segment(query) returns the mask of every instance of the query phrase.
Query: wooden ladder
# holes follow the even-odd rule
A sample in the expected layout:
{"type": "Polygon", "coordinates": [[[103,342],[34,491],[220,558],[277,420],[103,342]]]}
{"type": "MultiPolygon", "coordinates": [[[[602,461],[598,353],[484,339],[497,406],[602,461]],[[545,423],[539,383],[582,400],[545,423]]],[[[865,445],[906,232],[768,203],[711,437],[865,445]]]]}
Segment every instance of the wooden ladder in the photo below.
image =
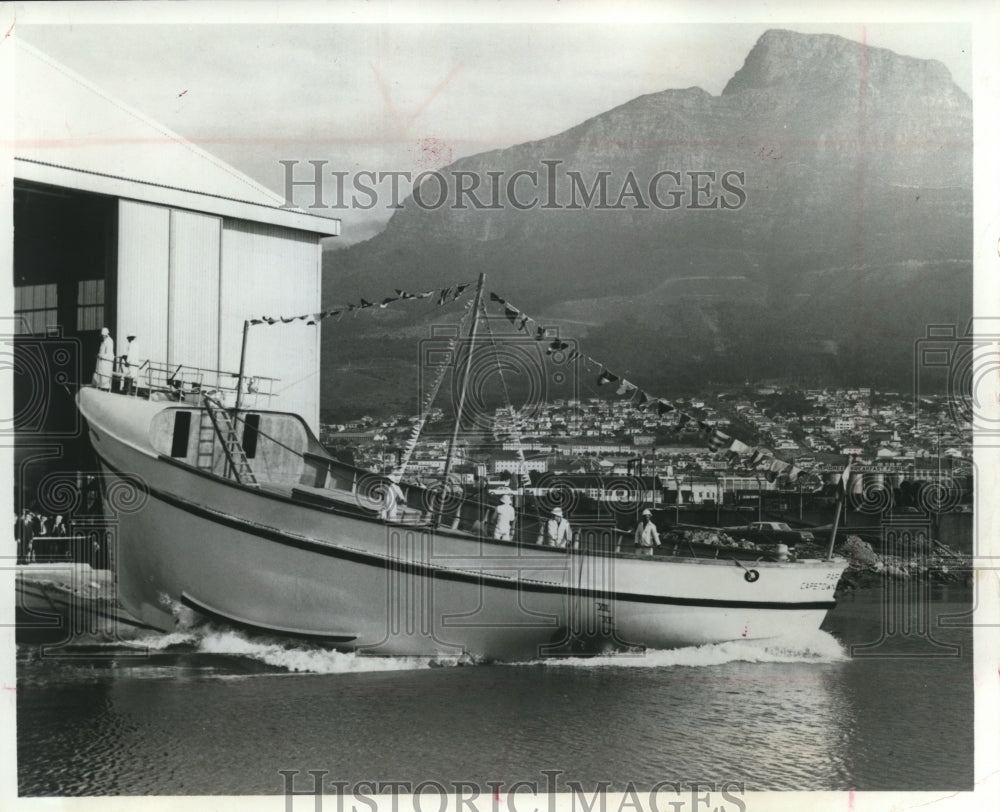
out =
{"type": "Polygon", "coordinates": [[[207,407],[200,415],[196,464],[200,470],[210,471],[214,468],[216,428],[207,407]]]}
{"type": "MultiPolygon", "coordinates": [[[[219,438],[228,464],[227,471],[232,471],[235,478],[239,483],[259,487],[259,483],[247,458],[237,433],[235,425],[226,408],[218,400],[204,394],[203,399],[205,407],[205,412],[208,416],[215,433],[219,438]]],[[[201,434],[199,434],[199,455],[200,449],[201,434]]]]}

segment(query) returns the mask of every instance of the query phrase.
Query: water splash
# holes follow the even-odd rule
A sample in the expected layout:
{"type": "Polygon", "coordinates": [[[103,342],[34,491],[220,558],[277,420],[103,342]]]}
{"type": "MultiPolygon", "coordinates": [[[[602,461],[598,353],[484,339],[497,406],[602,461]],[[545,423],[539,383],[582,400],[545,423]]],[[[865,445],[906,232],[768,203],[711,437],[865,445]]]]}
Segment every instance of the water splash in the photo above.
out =
{"type": "Polygon", "coordinates": [[[457,665],[457,657],[450,660],[432,660],[414,657],[375,657],[337,651],[313,644],[296,641],[292,642],[278,638],[258,637],[227,629],[208,629],[198,642],[198,652],[237,656],[251,659],[292,672],[323,674],[396,671],[428,668],[432,665],[457,665]]]}
{"type": "Polygon", "coordinates": [[[523,664],[593,668],[598,667],[628,667],[643,668],[716,666],[734,662],[767,663],[829,663],[849,660],[849,656],[839,642],[830,634],[819,630],[764,640],[735,641],[665,650],[647,650],[643,652],[626,652],[588,657],[574,657],[531,662],[523,664]]]}

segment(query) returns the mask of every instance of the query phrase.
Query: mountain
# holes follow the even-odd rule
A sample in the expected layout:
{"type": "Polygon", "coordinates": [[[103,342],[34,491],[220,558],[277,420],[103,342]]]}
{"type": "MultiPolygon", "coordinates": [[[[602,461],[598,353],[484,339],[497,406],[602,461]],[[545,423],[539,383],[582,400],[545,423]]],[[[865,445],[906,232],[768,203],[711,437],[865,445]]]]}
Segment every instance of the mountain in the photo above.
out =
{"type": "MultiPolygon", "coordinates": [[[[644,95],[552,137],[460,159],[439,171],[447,189],[431,177],[373,239],[324,256],[324,298],[329,304],[451,284],[487,273],[488,287],[540,321],[581,342],[581,350],[654,393],[669,396],[705,383],[779,377],[810,384],[911,385],[914,345],[929,324],[966,323],[972,312],[972,104],[943,66],[833,36],[766,31],[718,97],[694,87],[644,95]],[[467,188],[478,178],[478,208],[467,194],[456,209],[457,183],[467,188]],[[443,190],[447,202],[433,206],[443,190]],[[537,192],[537,205],[523,209],[537,192]]],[[[382,406],[413,409],[416,401],[416,341],[440,313],[414,309],[324,328],[323,409],[338,415],[382,406]]]]}

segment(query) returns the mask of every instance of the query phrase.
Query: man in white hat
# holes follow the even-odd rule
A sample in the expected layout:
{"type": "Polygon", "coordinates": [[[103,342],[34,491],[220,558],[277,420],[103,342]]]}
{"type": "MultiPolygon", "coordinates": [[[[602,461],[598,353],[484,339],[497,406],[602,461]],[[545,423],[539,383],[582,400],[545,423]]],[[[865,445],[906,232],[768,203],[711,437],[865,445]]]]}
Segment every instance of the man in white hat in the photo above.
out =
{"type": "Polygon", "coordinates": [[[635,547],[638,554],[649,556],[653,556],[654,552],[654,546],[660,546],[661,544],[656,526],[652,520],[652,511],[648,508],[643,510],[640,523],[637,526],[635,532],[635,547]]]}
{"type": "Polygon", "coordinates": [[[545,542],[550,546],[562,548],[567,547],[572,537],[572,533],[569,522],[563,516],[563,512],[560,507],[556,507],[551,512],[551,516],[546,523],[545,542]]]}
{"type": "Polygon", "coordinates": [[[404,501],[404,495],[400,487],[395,479],[391,477],[384,483],[381,495],[382,499],[382,503],[379,512],[379,518],[388,521],[395,521],[399,518],[400,506],[404,501]]]}
{"type": "Polygon", "coordinates": [[[501,503],[494,509],[494,539],[508,541],[512,540],[512,534],[513,526],[516,516],[516,512],[512,504],[512,499],[510,494],[505,493],[501,495],[501,503]]]}
{"type": "Polygon", "coordinates": [[[94,385],[101,389],[111,390],[112,376],[114,366],[114,342],[107,327],[103,327],[101,331],[101,344],[98,352],[96,368],[94,376],[94,385]]]}
{"type": "Polygon", "coordinates": [[[144,359],[140,359],[140,353],[139,344],[137,338],[133,333],[127,336],[127,344],[122,357],[123,361],[125,384],[125,394],[132,394],[136,392],[138,384],[139,372],[144,363],[144,359]]]}

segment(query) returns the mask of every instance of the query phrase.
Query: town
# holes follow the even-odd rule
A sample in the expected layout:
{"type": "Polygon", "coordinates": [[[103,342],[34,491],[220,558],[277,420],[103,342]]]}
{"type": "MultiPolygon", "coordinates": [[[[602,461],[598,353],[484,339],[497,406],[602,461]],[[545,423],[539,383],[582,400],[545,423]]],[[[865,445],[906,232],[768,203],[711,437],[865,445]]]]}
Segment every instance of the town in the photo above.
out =
{"type": "MultiPolygon", "coordinates": [[[[676,408],[663,415],[628,397],[557,399],[525,414],[507,406],[495,409],[491,431],[457,441],[448,480],[467,486],[486,487],[493,493],[521,487],[540,493],[557,476],[559,487],[577,490],[598,501],[714,507],[762,504],[764,494],[784,491],[801,494],[821,489],[824,474],[843,469],[847,460],[866,473],[896,475],[897,481],[964,482],[971,476],[971,423],[953,412],[953,401],[945,395],[910,395],[864,388],[807,390],[784,385],[757,385],[672,400],[676,408]],[[715,427],[752,448],[764,448],[802,472],[797,478],[777,477],[724,448],[713,452],[701,436],[705,426],[715,427]]],[[[403,450],[417,416],[393,415],[380,419],[368,416],[346,424],[322,424],[321,439],[332,452],[376,473],[392,474],[405,462],[404,478],[428,482],[445,473],[453,420],[437,407],[427,412],[421,442],[406,460],[403,450]]]]}

